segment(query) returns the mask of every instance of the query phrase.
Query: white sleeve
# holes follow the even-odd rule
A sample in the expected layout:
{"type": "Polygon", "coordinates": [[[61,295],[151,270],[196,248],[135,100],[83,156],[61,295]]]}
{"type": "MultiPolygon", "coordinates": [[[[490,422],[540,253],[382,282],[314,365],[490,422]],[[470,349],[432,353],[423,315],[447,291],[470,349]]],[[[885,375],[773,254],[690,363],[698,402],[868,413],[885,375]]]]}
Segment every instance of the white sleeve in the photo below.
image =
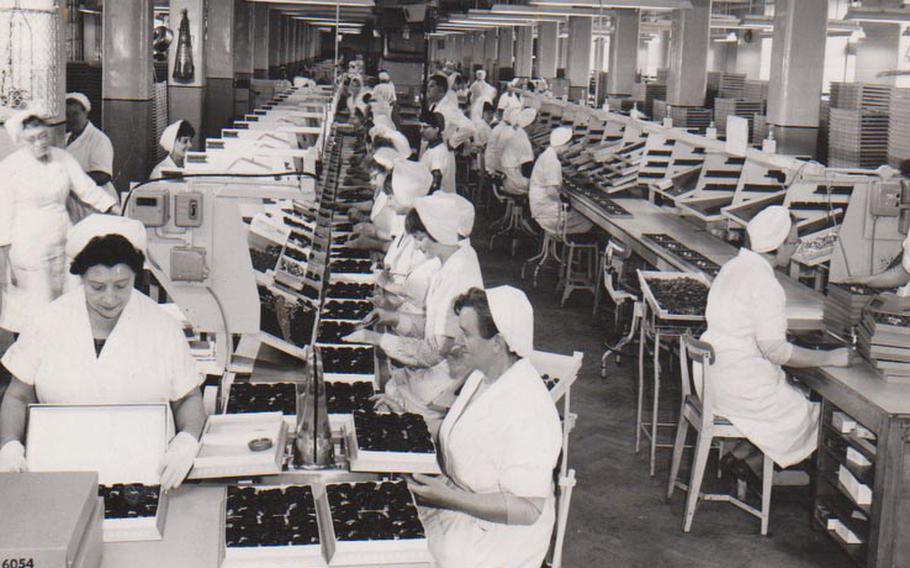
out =
{"type": "Polygon", "coordinates": [[[409,338],[390,334],[383,334],[380,339],[379,347],[391,358],[409,367],[428,368],[435,366],[445,359],[443,351],[446,337],[433,337],[426,339],[409,338]]]}
{"type": "Polygon", "coordinates": [[[752,285],[752,319],[754,323],[754,336],[757,343],[763,342],[772,344],[779,341],[786,341],[787,322],[786,311],[786,297],[783,289],[773,276],[769,275],[752,285]]]}
{"type": "Polygon", "coordinates": [[[103,189],[96,184],[81,168],[76,160],[70,155],[65,153],[61,153],[63,163],[66,169],[69,178],[71,190],[85,203],[100,212],[104,212],[116,204],[116,200],[103,189]]]}
{"type": "Polygon", "coordinates": [[[502,449],[499,471],[499,485],[502,490],[514,496],[525,498],[548,498],[552,493],[553,472],[556,466],[561,445],[561,438],[557,417],[554,422],[554,413],[545,413],[527,416],[525,420],[516,420],[508,431],[508,442],[502,449]]]}
{"type": "Polygon", "coordinates": [[[907,237],[903,242],[902,246],[903,248],[902,265],[905,271],[910,272],[910,233],[907,237]]]}
{"type": "Polygon", "coordinates": [[[13,376],[25,384],[34,387],[42,355],[47,353],[44,348],[48,343],[41,332],[43,321],[39,319],[26,327],[12,346],[6,352],[0,361],[13,376]]]}
{"type": "Polygon", "coordinates": [[[111,177],[113,174],[113,159],[114,153],[112,145],[107,136],[98,131],[96,139],[97,143],[94,144],[89,154],[89,159],[87,171],[89,172],[96,171],[105,173],[111,177]]]}

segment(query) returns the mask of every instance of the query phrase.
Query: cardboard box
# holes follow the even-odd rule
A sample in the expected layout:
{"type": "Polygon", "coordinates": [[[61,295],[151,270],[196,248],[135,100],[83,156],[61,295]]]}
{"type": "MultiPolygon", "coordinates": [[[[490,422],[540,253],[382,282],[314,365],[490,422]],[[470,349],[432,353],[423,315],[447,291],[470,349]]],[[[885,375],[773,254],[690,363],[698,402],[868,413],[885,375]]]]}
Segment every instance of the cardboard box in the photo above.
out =
{"type": "Polygon", "coordinates": [[[210,416],[202,433],[200,450],[189,475],[189,479],[274,475],[281,473],[285,454],[288,427],[281,412],[217,415],[210,416]],[[272,441],[272,447],[263,451],[254,451],[249,448],[249,441],[266,437],[272,441]]]}
{"type": "MultiPolygon", "coordinates": [[[[106,486],[117,484],[140,484],[154,487],[160,484],[159,465],[175,432],[168,403],[143,404],[64,405],[30,405],[27,439],[27,459],[29,471],[38,472],[67,471],[97,472],[98,484],[106,486]]],[[[167,511],[167,494],[160,491],[157,511],[155,517],[119,518],[104,518],[103,529],[105,541],[161,540],[167,511]]]]}
{"type": "Polygon", "coordinates": [[[100,566],[102,551],[101,527],[104,508],[103,502],[98,496],[98,475],[92,472],[70,472],[44,473],[29,472],[25,473],[0,473],[0,511],[4,512],[0,517],[0,564],[6,562],[15,565],[48,568],[96,568],[100,566]]]}

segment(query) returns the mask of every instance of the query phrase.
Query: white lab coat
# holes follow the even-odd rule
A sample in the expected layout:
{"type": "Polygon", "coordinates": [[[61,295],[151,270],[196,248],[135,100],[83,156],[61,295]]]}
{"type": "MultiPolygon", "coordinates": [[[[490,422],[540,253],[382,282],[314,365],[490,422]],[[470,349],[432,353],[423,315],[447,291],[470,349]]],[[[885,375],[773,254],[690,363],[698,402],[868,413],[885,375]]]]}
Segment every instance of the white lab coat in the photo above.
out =
{"type": "Polygon", "coordinates": [[[372,96],[374,100],[378,100],[386,103],[391,104],[397,101],[397,95],[395,89],[394,84],[390,82],[386,82],[384,83],[380,83],[372,88],[372,96]]]}
{"type": "Polygon", "coordinates": [[[8,288],[0,315],[0,327],[17,332],[43,307],[62,294],[67,283],[67,264],[64,253],[67,232],[71,225],[66,206],[67,197],[72,192],[88,205],[103,213],[117,202],[83,172],[76,160],[64,150],[51,146],[47,162],[37,161],[27,148],[16,151],[0,162],[0,237],[0,246],[9,245],[9,261],[17,279],[17,286],[8,288]]]}
{"type": "Polygon", "coordinates": [[[808,457],[816,449],[819,414],[818,405],[809,401],[800,390],[788,383],[781,367],[765,358],[759,348],[759,343],[786,340],[787,321],[785,311],[786,297],[770,263],[753,251],[743,248],[736,257],[724,265],[711,286],[706,309],[707,331],[701,338],[714,346],[716,361],[708,370],[716,414],[726,417],[755,445],[782,467],[793,465],[808,457]]]}
{"type": "Polygon", "coordinates": [[[534,161],[533,149],[527,134],[523,128],[516,128],[513,133],[504,144],[501,157],[501,169],[505,175],[503,186],[505,192],[514,195],[527,195],[529,188],[529,179],[523,176],[521,170],[522,164],[534,161]]]}
{"type": "MultiPolygon", "coordinates": [[[[407,411],[422,413],[432,431],[438,426],[445,413],[429,408],[452,384],[447,365],[440,350],[443,339],[457,337],[459,330],[457,317],[454,312],[454,303],[457,297],[473,287],[484,288],[478,257],[473,247],[468,244],[459,248],[433,275],[426,294],[425,313],[423,320],[423,335],[420,339],[388,334],[382,336],[380,346],[390,358],[405,366],[394,371],[392,379],[386,384],[386,393],[407,404],[407,411]]],[[[410,318],[402,315],[399,327],[408,330],[410,318]]]]}
{"type": "Polygon", "coordinates": [[[2,362],[15,377],[24,383],[34,386],[40,403],[103,403],[166,402],[179,400],[202,382],[184,334],[177,321],[145,295],[134,290],[100,355],[96,354],[83,287],[78,287],[59,298],[38,315],[4,356],[2,362]]]}
{"type": "MultiPolygon", "coordinates": [[[[104,173],[113,177],[113,147],[107,135],[89,122],[83,131],[76,139],[71,141],[71,134],[67,133],[67,143],[66,150],[76,159],[83,171],[87,173],[95,171],[104,173]]],[[[74,224],[95,211],[71,194],[68,199],[67,206],[71,219],[74,224]]],[[[118,195],[112,183],[108,182],[102,187],[108,194],[118,200],[118,195]]]]}
{"type": "Polygon", "coordinates": [[[500,121],[493,127],[486,145],[484,157],[485,163],[485,167],[488,173],[493,174],[501,171],[501,158],[504,146],[514,133],[514,129],[504,121],[500,121]]]}
{"type": "Polygon", "coordinates": [[[471,139],[474,133],[474,126],[470,119],[462,112],[458,104],[457,96],[450,90],[446,96],[430,109],[431,112],[437,112],[443,115],[445,122],[445,128],[443,132],[443,139],[452,149],[457,149],[465,142],[471,139]]]}
{"type": "Polygon", "coordinates": [[[518,497],[546,499],[543,512],[534,524],[526,526],[510,525],[482,520],[462,512],[424,507],[419,508],[426,530],[430,549],[439,568],[540,568],[548,549],[555,519],[553,475],[561,448],[561,428],[558,413],[540,376],[527,359],[521,359],[484,391],[474,396],[484,379],[480,372],[474,372],[468,379],[440,427],[439,438],[447,480],[452,485],[477,494],[506,492],[518,497]]]}
{"type": "MultiPolygon", "coordinates": [[[[558,233],[561,207],[561,201],[559,191],[562,185],[562,167],[555,149],[549,146],[538,158],[533,168],[529,183],[529,201],[532,216],[543,229],[551,233],[558,233]]],[[[566,233],[571,234],[588,232],[592,227],[592,223],[576,211],[570,209],[567,213],[566,226],[566,233]]]]}
{"type": "Polygon", "coordinates": [[[420,157],[419,162],[427,168],[431,173],[435,171],[440,171],[442,175],[441,190],[448,193],[456,193],[456,164],[454,154],[444,142],[440,142],[433,146],[428,146],[424,151],[420,157]]]}
{"type": "MultiPolygon", "coordinates": [[[[429,258],[420,250],[414,237],[405,231],[398,235],[390,246],[384,259],[384,265],[391,275],[394,282],[401,286],[403,302],[399,309],[404,313],[413,314],[413,321],[418,321],[420,317],[425,317],[426,296],[432,279],[441,267],[440,261],[436,258],[429,258]]],[[[395,330],[403,335],[410,336],[423,337],[423,327],[415,325],[413,329],[406,329],[395,330]]]]}
{"type": "Polygon", "coordinates": [[[469,89],[471,96],[471,101],[472,107],[477,101],[484,100],[494,101],[498,90],[492,85],[483,80],[475,80],[471,85],[469,89]]]}
{"type": "Polygon", "coordinates": [[[159,179],[163,177],[163,171],[177,171],[182,172],[184,169],[176,165],[176,164],[169,153],[166,157],[155,166],[150,175],[149,179],[159,179]]]}

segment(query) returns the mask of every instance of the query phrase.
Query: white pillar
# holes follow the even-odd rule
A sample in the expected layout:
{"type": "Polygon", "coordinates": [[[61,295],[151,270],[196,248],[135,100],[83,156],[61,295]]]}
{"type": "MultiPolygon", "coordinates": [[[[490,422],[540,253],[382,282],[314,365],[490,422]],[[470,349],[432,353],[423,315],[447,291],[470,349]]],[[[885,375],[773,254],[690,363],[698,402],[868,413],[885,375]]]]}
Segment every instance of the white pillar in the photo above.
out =
{"type": "Polygon", "coordinates": [[[639,44],[639,10],[619,10],[614,17],[614,31],[610,41],[609,62],[609,72],[607,86],[607,94],[611,96],[628,96],[632,94],[636,76],[639,44]]]}
{"type": "Polygon", "coordinates": [[[570,82],[570,87],[587,88],[589,84],[591,50],[592,46],[592,25],[593,19],[589,17],[571,16],[569,20],[568,55],[566,76],[570,82]]]}
{"type": "Polygon", "coordinates": [[[670,58],[667,91],[667,103],[677,106],[702,106],[704,102],[707,80],[708,47],[710,42],[710,28],[711,0],[691,0],[693,8],[675,11],[672,20],[670,58]]]}
{"type": "Polygon", "coordinates": [[[558,58],[558,22],[541,22],[538,26],[537,57],[538,71],[539,75],[546,79],[556,78],[558,58]]]}

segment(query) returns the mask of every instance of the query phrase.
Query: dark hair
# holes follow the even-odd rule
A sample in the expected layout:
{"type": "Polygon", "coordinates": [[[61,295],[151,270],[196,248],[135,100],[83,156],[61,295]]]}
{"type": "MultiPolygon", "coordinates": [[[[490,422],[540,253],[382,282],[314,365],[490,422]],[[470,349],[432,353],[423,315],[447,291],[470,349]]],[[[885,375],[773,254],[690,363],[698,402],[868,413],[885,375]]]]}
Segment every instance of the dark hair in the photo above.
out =
{"type": "Polygon", "coordinates": [[[413,235],[420,232],[427,234],[431,239],[432,237],[426,227],[419,215],[416,208],[409,210],[405,220],[405,229],[407,233],[413,235]]]}
{"type": "Polygon", "coordinates": [[[373,146],[374,150],[385,147],[392,148],[394,149],[394,143],[388,138],[380,136],[376,136],[373,141],[373,146]]]}
{"type": "Polygon", "coordinates": [[[133,246],[128,239],[119,234],[110,234],[93,238],[76,256],[70,268],[70,274],[82,276],[91,268],[98,265],[113,267],[119,264],[125,264],[131,268],[136,275],[141,274],[145,258],[144,254],[133,246]]]}
{"type": "Polygon", "coordinates": [[[177,131],[177,139],[185,137],[193,138],[196,134],[196,131],[189,121],[183,119],[177,131]]]}
{"type": "Polygon", "coordinates": [[[444,91],[448,91],[448,81],[446,77],[438,74],[435,74],[430,76],[428,80],[428,84],[435,84],[444,91]]]}
{"type": "Polygon", "coordinates": [[[464,308],[473,308],[477,314],[478,320],[478,327],[480,335],[485,339],[489,340],[499,333],[498,329],[493,318],[485,291],[476,287],[472,287],[465,293],[458,296],[455,301],[454,306],[454,313],[459,315],[464,308]]]}
{"type": "Polygon", "coordinates": [[[419,120],[421,124],[426,124],[441,131],[445,130],[445,119],[442,113],[426,111],[421,114],[419,120]]]}
{"type": "Polygon", "coordinates": [[[41,126],[48,127],[49,123],[41,117],[36,115],[30,115],[23,120],[22,125],[22,130],[33,127],[37,126],[41,126]]]}
{"type": "Polygon", "coordinates": [[[489,112],[493,112],[495,111],[494,107],[492,103],[488,101],[485,101],[483,107],[482,112],[484,113],[489,112]]]}
{"type": "Polygon", "coordinates": [[[910,159],[901,161],[899,165],[899,169],[902,176],[906,177],[910,177],[910,159]]]}

